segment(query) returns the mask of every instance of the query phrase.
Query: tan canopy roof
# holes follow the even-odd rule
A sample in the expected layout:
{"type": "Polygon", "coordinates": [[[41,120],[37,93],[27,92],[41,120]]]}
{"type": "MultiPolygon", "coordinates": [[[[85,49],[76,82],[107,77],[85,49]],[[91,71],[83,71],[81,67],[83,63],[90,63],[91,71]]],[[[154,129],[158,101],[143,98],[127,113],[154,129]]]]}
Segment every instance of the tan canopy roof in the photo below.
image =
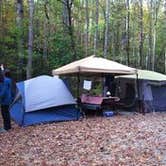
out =
{"type": "Polygon", "coordinates": [[[80,73],[87,74],[93,73],[91,74],[102,73],[109,73],[118,75],[121,74],[134,74],[136,73],[136,69],[132,68],[129,67],[116,62],[99,57],[95,57],[93,54],[93,56],[87,57],[83,59],[76,61],[61,67],[52,71],[53,75],[64,75],[80,73]]]}

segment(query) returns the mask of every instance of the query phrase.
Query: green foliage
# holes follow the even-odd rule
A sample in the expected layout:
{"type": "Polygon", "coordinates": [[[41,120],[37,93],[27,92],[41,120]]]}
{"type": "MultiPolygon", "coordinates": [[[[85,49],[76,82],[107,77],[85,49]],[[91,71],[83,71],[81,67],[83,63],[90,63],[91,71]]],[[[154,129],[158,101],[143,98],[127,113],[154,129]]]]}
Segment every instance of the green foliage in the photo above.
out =
{"type": "MultiPolygon", "coordinates": [[[[80,59],[81,57],[85,57],[85,53],[86,15],[85,1],[81,0],[75,0],[71,9],[73,37],[75,46],[75,50],[74,51],[71,42],[71,37],[68,30],[69,28],[63,22],[64,7],[62,2],[57,0],[49,0],[47,6],[47,13],[50,19],[46,18],[45,3],[46,1],[39,0],[35,2],[35,8],[33,24],[34,35],[33,46],[33,76],[44,74],[51,74],[51,70],[69,63],[73,61],[74,52],[76,52],[76,59],[80,59]],[[46,52],[47,51],[46,57],[44,57],[44,40],[47,44],[46,52]],[[47,31],[43,29],[45,24],[47,28],[47,31]]],[[[17,28],[16,19],[17,15],[14,1],[2,1],[0,8],[0,62],[3,63],[12,70],[16,79],[20,78],[19,66],[22,66],[23,78],[24,80],[26,75],[28,40],[28,26],[29,22],[28,5],[26,1],[24,1],[24,16],[21,29],[17,28]],[[18,50],[18,43],[21,37],[23,42],[22,51],[22,55],[19,55],[18,50]]],[[[126,43],[122,41],[126,38],[126,17],[127,13],[125,1],[123,0],[116,1],[112,1],[110,5],[110,20],[108,56],[109,59],[113,59],[119,62],[126,64],[126,43]]],[[[140,14],[139,16],[140,8],[138,1],[130,1],[130,43],[130,54],[131,66],[138,67],[138,63],[139,59],[138,55],[140,35],[140,14]]],[[[165,67],[164,63],[165,59],[166,33],[166,26],[164,10],[162,6],[165,1],[161,1],[156,27],[156,46],[155,51],[156,57],[155,66],[156,70],[163,72],[165,71],[165,67]]],[[[103,52],[105,25],[105,0],[99,0],[99,13],[98,36],[98,47],[96,53],[98,56],[102,56],[103,52]]],[[[89,20],[88,56],[94,53],[94,35],[96,27],[95,22],[95,1],[88,1],[89,20]]],[[[144,61],[145,61],[149,47],[149,39],[150,21],[155,21],[150,19],[150,10],[144,5],[143,11],[143,20],[144,42],[143,49],[144,61]]],[[[149,2],[144,1],[145,5],[149,2]]],[[[156,1],[157,4],[160,1],[156,1]]]]}
{"type": "MultiPolygon", "coordinates": [[[[50,68],[52,68],[53,69],[69,63],[73,61],[72,57],[73,53],[73,51],[71,47],[70,38],[67,34],[66,37],[64,34],[59,32],[59,33],[57,32],[52,39],[52,46],[51,50],[52,50],[49,56],[49,62],[50,68]]],[[[77,57],[77,59],[81,58],[82,54],[83,56],[83,51],[81,50],[84,50],[80,47],[76,47],[77,57]]]]}

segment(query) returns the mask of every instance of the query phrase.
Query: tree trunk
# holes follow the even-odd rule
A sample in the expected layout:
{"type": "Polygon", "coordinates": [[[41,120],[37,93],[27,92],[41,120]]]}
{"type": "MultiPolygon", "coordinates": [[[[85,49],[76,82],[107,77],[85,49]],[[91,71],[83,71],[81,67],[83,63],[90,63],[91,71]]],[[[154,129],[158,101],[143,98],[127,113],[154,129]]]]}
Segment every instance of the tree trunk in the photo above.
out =
{"type": "Polygon", "coordinates": [[[45,63],[47,64],[48,49],[48,43],[49,29],[49,4],[48,0],[45,0],[44,8],[45,10],[44,26],[44,34],[43,49],[43,58],[45,63]]]}
{"type": "Polygon", "coordinates": [[[114,40],[115,38],[114,42],[115,44],[114,43],[115,51],[115,56],[119,56],[120,54],[120,42],[119,44],[120,38],[120,24],[118,23],[115,28],[116,28],[115,36],[114,40]]]}
{"type": "Polygon", "coordinates": [[[106,59],[108,50],[109,42],[110,38],[109,40],[109,34],[110,20],[110,0],[106,0],[106,15],[105,13],[106,17],[106,18],[105,22],[106,20],[105,25],[105,35],[104,50],[104,56],[106,59]]]}
{"type": "Polygon", "coordinates": [[[63,0],[65,1],[59,0],[63,5],[63,22],[65,26],[64,25],[64,29],[67,29],[68,34],[70,37],[71,47],[73,51],[73,55],[72,59],[75,60],[76,60],[76,51],[74,37],[74,30],[72,22],[72,10],[73,0],[63,0]]]}
{"type": "Polygon", "coordinates": [[[156,56],[155,54],[156,50],[155,52],[156,46],[156,28],[154,24],[153,37],[153,43],[152,56],[152,69],[154,72],[155,68],[155,62],[156,56]]]}
{"type": "Polygon", "coordinates": [[[164,9],[165,19],[166,17],[166,0],[164,2],[164,9]]]}
{"type": "Polygon", "coordinates": [[[85,53],[87,57],[88,54],[88,50],[89,36],[89,9],[88,0],[85,0],[85,6],[86,16],[85,23],[86,27],[85,34],[85,53]]]}
{"type": "Polygon", "coordinates": [[[4,46],[3,40],[4,42],[4,21],[3,14],[4,16],[3,9],[3,1],[0,1],[0,55],[3,56],[3,52],[2,48],[4,47],[3,44],[4,46]]]}
{"type": "Polygon", "coordinates": [[[140,36],[139,43],[139,52],[140,60],[139,64],[140,68],[143,68],[143,4],[142,0],[139,0],[140,4],[140,15],[139,19],[140,27],[140,34],[139,38],[140,36]]]}
{"type": "Polygon", "coordinates": [[[23,18],[23,1],[21,0],[17,0],[17,14],[16,21],[18,30],[18,34],[17,38],[18,37],[17,41],[18,45],[18,56],[19,62],[17,70],[18,70],[19,79],[22,80],[23,78],[23,57],[24,59],[23,50],[23,24],[22,26],[23,18]]]}
{"type": "Polygon", "coordinates": [[[156,1],[154,2],[155,4],[154,5],[153,18],[154,22],[153,27],[153,42],[152,57],[152,70],[154,71],[155,70],[155,66],[156,52],[156,32],[157,34],[156,30],[157,32],[156,28],[158,19],[158,13],[160,5],[161,0],[156,1]]]}
{"type": "Polygon", "coordinates": [[[153,0],[149,0],[151,1],[148,3],[150,3],[149,12],[149,45],[148,58],[147,57],[148,64],[147,69],[151,70],[152,68],[152,55],[153,51],[152,46],[152,27],[153,23],[152,25],[153,18],[152,14],[153,16],[153,0]]]}
{"type": "MultiPolygon", "coordinates": [[[[61,1],[62,3],[63,8],[62,12],[62,16],[64,27],[64,32],[65,30],[65,33],[67,28],[65,27],[69,26],[68,12],[67,9],[67,0],[61,1]]],[[[59,0],[59,1],[60,1],[61,0],[59,0]]]]}
{"type": "Polygon", "coordinates": [[[32,77],[32,62],[33,46],[33,21],[34,5],[34,0],[28,0],[29,6],[29,27],[28,42],[28,56],[27,71],[26,75],[27,79],[28,79],[32,77]]]}
{"type": "Polygon", "coordinates": [[[126,48],[127,60],[127,65],[130,65],[130,7],[129,0],[126,0],[126,7],[127,11],[126,22],[126,28],[127,42],[126,48]]]}
{"type": "Polygon", "coordinates": [[[99,0],[96,0],[96,11],[95,24],[95,28],[94,41],[94,56],[96,54],[98,43],[98,26],[99,12],[99,0]]]}
{"type": "Polygon", "coordinates": [[[7,35],[7,14],[8,6],[9,6],[7,1],[3,0],[1,0],[0,3],[1,8],[0,8],[1,10],[0,11],[1,15],[0,22],[1,20],[0,25],[0,55],[3,57],[5,57],[5,50],[6,46],[4,40],[5,42],[5,38],[7,35]]]}

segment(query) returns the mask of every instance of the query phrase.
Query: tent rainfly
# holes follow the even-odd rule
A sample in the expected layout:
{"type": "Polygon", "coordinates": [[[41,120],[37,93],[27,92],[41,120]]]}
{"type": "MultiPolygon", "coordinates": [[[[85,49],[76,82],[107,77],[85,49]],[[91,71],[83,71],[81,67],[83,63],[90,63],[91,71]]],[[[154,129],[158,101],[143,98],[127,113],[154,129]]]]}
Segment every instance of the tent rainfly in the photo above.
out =
{"type": "MultiPolygon", "coordinates": [[[[138,78],[140,80],[146,80],[157,81],[161,82],[159,81],[166,81],[166,75],[156,72],[147,70],[139,70],[141,69],[137,70],[138,78]]],[[[121,78],[136,79],[135,75],[124,75],[126,76],[122,75],[124,76],[119,76],[116,78],[120,77],[121,78]]]]}
{"type": "Polygon", "coordinates": [[[116,62],[99,57],[95,57],[94,55],[87,57],[83,59],[76,61],[61,67],[52,71],[53,75],[70,75],[79,73],[82,74],[112,74],[116,75],[123,74],[134,74],[136,73],[136,69],[126,66],[116,62]]]}

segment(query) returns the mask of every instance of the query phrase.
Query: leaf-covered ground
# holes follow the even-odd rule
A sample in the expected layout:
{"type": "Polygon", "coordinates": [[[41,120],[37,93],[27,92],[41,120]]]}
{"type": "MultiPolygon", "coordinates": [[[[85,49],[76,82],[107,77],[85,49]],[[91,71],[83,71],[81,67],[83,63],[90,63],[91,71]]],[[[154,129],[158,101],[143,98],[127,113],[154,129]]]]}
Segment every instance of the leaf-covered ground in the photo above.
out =
{"type": "MultiPolygon", "coordinates": [[[[110,166],[122,165],[127,166],[162,166],[166,165],[166,113],[149,113],[144,116],[139,114],[131,115],[120,115],[109,118],[96,117],[84,119],[81,121],[75,121],[56,123],[39,125],[22,128],[18,126],[13,122],[11,131],[4,133],[0,133],[0,165],[5,166],[11,165],[16,166],[46,165],[65,166],[110,166]]],[[[1,119],[0,124],[2,124],[1,119]]]]}

